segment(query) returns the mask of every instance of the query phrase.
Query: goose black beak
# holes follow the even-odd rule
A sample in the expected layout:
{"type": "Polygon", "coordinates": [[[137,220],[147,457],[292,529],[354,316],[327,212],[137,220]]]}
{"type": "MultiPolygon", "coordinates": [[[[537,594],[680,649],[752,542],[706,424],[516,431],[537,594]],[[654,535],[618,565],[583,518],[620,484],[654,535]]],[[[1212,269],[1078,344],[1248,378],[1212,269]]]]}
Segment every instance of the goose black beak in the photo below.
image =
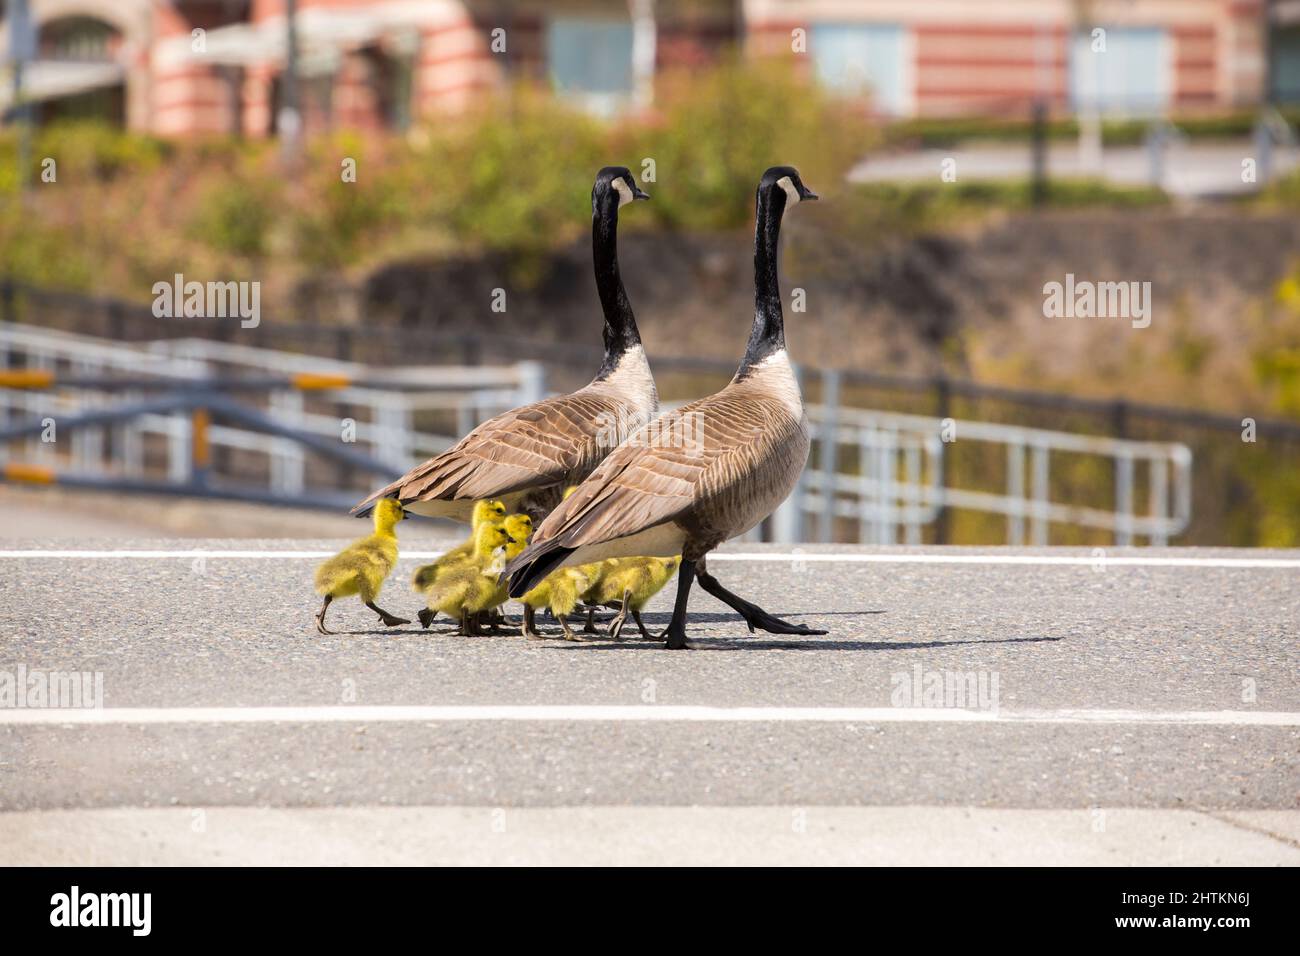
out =
{"type": "Polygon", "coordinates": [[[800,194],[800,201],[815,201],[819,199],[819,195],[804,187],[800,194]]]}
{"type": "Polygon", "coordinates": [[[634,200],[650,200],[650,195],[642,190],[634,182],[633,187],[633,192],[634,200]]]}

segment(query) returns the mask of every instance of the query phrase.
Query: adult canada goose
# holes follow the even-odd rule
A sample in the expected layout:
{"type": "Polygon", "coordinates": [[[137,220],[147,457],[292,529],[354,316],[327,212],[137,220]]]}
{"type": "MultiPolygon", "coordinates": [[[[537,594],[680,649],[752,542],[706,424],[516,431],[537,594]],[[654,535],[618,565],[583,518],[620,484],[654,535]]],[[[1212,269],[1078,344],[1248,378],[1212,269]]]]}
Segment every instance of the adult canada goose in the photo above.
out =
{"type": "Polygon", "coordinates": [[[668,648],[686,648],[686,611],[692,580],[740,613],[750,628],[785,634],[821,634],[826,632],[782,621],[725,589],[707,570],[706,555],[724,541],[754,527],[788,496],[805,464],[809,447],[809,432],[798,385],[786,351],[777,269],[780,220],[787,207],[815,197],[792,167],[773,167],[765,172],[756,191],[755,316],[744,357],[734,378],[722,391],[668,413],[617,448],[536,530],[533,543],[506,567],[511,597],[523,594],[555,569],[613,557],[682,555],[675,607],[666,635],[668,648]]]}
{"type": "Polygon", "coordinates": [[[475,501],[488,498],[501,500],[512,510],[528,511],[537,516],[555,507],[565,486],[579,483],[631,432],[658,413],[658,395],[619,271],[616,238],[619,208],[637,199],[649,199],[625,167],[605,167],[598,173],[591,193],[593,254],[596,283],[604,315],[604,360],[592,382],[574,393],[547,399],[499,415],[479,425],[455,446],[421,464],[391,484],[376,491],[352,510],[354,514],[365,515],[376,500],[393,496],[413,513],[469,521],[475,501]]]}

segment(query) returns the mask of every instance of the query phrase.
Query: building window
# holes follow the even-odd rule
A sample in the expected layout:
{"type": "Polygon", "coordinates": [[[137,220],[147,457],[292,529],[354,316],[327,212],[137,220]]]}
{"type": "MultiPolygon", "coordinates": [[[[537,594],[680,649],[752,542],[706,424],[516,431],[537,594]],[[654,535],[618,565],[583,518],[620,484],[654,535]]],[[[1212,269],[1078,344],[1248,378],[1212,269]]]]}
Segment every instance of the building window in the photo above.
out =
{"type": "Polygon", "coordinates": [[[1171,90],[1169,51],[1170,47],[1166,31],[1156,28],[1106,28],[1104,34],[1104,49],[1099,48],[1101,35],[1094,37],[1094,30],[1075,36],[1072,44],[1070,62],[1070,87],[1072,104],[1075,109],[1093,109],[1103,113],[1143,116],[1158,115],[1169,105],[1171,90]]]}
{"type": "Polygon", "coordinates": [[[52,21],[41,27],[39,45],[41,59],[84,61],[106,61],[111,59],[117,42],[115,29],[108,24],[90,17],[74,16],[52,21]]]}
{"type": "Polygon", "coordinates": [[[813,25],[810,40],[810,49],[819,81],[829,88],[848,95],[871,95],[876,111],[897,115],[909,110],[904,51],[906,34],[901,26],[889,24],[818,23],[813,25]]]}
{"type": "Polygon", "coordinates": [[[546,43],[549,73],[555,90],[562,95],[578,100],[585,106],[599,112],[611,112],[633,92],[632,56],[633,34],[631,21],[576,17],[554,17],[547,24],[546,43]]]}
{"type": "Polygon", "coordinates": [[[1273,97],[1276,101],[1291,103],[1300,102],[1300,26],[1274,29],[1272,45],[1272,65],[1271,72],[1273,97]]]}

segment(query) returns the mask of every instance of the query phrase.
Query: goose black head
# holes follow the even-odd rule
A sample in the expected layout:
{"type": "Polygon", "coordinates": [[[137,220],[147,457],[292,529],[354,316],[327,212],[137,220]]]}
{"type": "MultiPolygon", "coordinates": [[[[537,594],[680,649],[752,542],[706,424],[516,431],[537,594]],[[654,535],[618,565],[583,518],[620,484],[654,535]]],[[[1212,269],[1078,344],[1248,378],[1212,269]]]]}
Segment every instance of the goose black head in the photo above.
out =
{"type": "Polygon", "coordinates": [[[597,175],[592,192],[592,201],[593,215],[597,214],[604,199],[612,194],[618,197],[617,207],[636,200],[647,200],[651,197],[639,188],[630,170],[624,167],[608,166],[601,169],[597,175]]]}
{"type": "Polygon", "coordinates": [[[817,200],[819,196],[804,185],[798,172],[793,166],[773,166],[766,170],[761,179],[758,188],[760,195],[778,190],[784,193],[787,205],[793,205],[803,201],[817,200]]]}

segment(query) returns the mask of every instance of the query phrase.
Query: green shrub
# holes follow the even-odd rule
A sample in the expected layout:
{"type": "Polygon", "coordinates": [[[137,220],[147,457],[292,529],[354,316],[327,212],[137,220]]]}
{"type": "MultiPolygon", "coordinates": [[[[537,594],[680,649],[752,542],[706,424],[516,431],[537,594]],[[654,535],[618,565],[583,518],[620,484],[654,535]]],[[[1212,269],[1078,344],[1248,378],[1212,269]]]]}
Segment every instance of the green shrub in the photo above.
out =
{"type": "Polygon", "coordinates": [[[694,73],[663,77],[659,85],[660,121],[626,133],[628,147],[621,151],[632,156],[636,167],[643,158],[654,159],[658,191],[650,184],[654,219],[675,228],[714,229],[738,227],[752,220],[755,187],[762,172],[772,165],[796,166],[812,190],[833,190],[850,167],[877,140],[873,126],[817,87],[798,78],[786,65],[773,62],[732,62],[704,74],[694,73]]]}
{"type": "Polygon", "coordinates": [[[242,163],[222,177],[210,176],[202,187],[189,222],[189,235],[218,252],[249,258],[262,257],[268,250],[268,234],[280,213],[283,187],[272,169],[248,163],[242,163]]]}

